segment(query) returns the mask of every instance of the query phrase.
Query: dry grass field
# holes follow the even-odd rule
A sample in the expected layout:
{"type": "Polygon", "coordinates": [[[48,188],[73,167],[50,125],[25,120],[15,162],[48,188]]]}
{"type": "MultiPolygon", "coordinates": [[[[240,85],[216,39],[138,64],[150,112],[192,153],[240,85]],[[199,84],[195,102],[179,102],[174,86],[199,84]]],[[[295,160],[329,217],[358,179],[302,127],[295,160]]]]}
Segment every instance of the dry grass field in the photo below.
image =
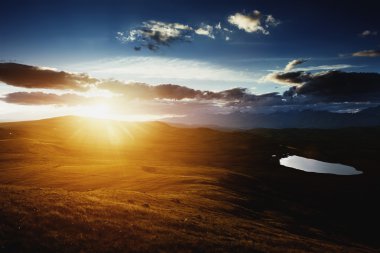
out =
{"type": "Polygon", "coordinates": [[[160,122],[134,123],[117,122],[75,117],[62,117],[37,121],[0,123],[0,252],[378,252],[380,245],[377,229],[379,225],[379,209],[376,204],[380,192],[378,184],[379,141],[380,129],[306,130],[278,130],[260,129],[242,132],[236,131],[223,132],[204,128],[185,128],[173,127],[160,122]],[[357,176],[337,176],[301,172],[280,166],[277,159],[289,153],[352,165],[365,172],[357,176]]]}

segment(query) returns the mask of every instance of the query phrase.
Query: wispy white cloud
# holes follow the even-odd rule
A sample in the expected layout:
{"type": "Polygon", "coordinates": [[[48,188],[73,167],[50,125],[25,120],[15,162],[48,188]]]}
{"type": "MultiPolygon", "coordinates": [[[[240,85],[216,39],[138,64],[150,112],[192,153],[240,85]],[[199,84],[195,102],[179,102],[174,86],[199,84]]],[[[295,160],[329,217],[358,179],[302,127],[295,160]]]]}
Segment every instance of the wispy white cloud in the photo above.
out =
{"type": "Polygon", "coordinates": [[[266,20],[265,19],[266,26],[267,28],[271,26],[275,27],[279,25],[280,23],[281,25],[281,21],[275,18],[271,15],[267,15],[266,20]]]}
{"type": "Polygon", "coordinates": [[[295,67],[298,65],[302,63],[306,62],[306,60],[301,60],[303,62],[299,62],[301,61],[299,60],[293,60],[288,63],[284,69],[280,71],[275,69],[267,70],[270,72],[280,72],[299,71],[311,71],[330,70],[336,70],[349,68],[353,68],[364,67],[362,66],[346,64],[323,65],[314,66],[300,67],[295,67]]]}
{"type": "Polygon", "coordinates": [[[378,31],[370,30],[365,30],[358,35],[362,37],[374,36],[378,35],[378,31]]]}
{"type": "Polygon", "coordinates": [[[352,56],[359,57],[380,57],[380,50],[362,50],[364,51],[359,51],[352,54],[352,56]]]}
{"type": "Polygon", "coordinates": [[[354,68],[361,67],[363,66],[358,66],[347,64],[337,64],[335,65],[325,65],[313,66],[294,68],[293,71],[311,71],[328,70],[336,70],[350,68],[354,68]]]}
{"type": "Polygon", "coordinates": [[[186,59],[163,57],[125,57],[123,58],[118,58],[106,59],[98,61],[87,62],[69,66],[65,66],[72,70],[85,72],[98,78],[112,78],[128,82],[129,81],[146,82],[156,84],[165,82],[178,83],[190,83],[193,81],[216,82],[224,83],[229,82],[231,86],[236,86],[236,83],[245,83],[249,85],[253,83],[258,78],[257,74],[248,71],[230,68],[225,66],[204,61],[190,59],[186,59]]]}

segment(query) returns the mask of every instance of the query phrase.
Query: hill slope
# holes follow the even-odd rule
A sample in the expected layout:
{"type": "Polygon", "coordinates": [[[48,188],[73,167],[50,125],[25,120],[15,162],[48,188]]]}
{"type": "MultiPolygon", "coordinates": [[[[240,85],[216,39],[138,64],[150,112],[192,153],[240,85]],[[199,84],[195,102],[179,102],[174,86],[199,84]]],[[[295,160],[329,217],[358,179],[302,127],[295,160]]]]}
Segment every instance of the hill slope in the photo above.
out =
{"type": "Polygon", "coordinates": [[[202,128],[175,128],[159,122],[139,123],[113,122],[75,117],[60,117],[46,120],[0,124],[0,251],[12,252],[204,252],[376,252],[379,248],[377,235],[370,232],[379,226],[378,209],[374,203],[379,194],[377,165],[380,159],[376,155],[380,149],[376,141],[380,135],[379,128],[324,130],[293,129],[283,130],[260,129],[243,132],[223,132],[202,128]],[[300,172],[279,165],[278,158],[290,153],[352,165],[364,171],[364,175],[344,177],[300,172]]]}

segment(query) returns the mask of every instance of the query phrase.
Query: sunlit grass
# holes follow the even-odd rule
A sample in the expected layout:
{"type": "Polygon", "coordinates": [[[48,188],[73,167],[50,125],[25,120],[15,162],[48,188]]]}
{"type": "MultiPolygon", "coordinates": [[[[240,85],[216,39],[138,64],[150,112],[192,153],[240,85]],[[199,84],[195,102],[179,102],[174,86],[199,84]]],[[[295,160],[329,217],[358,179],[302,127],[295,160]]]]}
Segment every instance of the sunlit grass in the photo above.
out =
{"type": "MultiPolygon", "coordinates": [[[[260,130],[253,132],[221,132],[203,128],[195,129],[174,128],[159,122],[134,123],[120,122],[98,118],[65,117],[31,122],[0,123],[0,252],[61,252],[63,248],[68,252],[305,252],[375,252],[351,240],[340,230],[332,237],[333,230],[323,230],[332,219],[345,228],[354,229],[362,234],[364,230],[350,225],[351,220],[327,212],[322,216],[316,216],[322,210],[336,209],[336,198],[344,202],[348,186],[330,177],[323,178],[323,189],[306,175],[280,168],[271,155],[283,153],[286,146],[299,147],[294,141],[300,138],[281,139],[285,135],[279,135],[280,143],[268,137],[280,132],[269,130],[260,130]],[[310,201],[321,203],[323,209],[311,209],[307,204],[310,195],[314,197],[310,201]],[[322,193],[335,194],[332,203],[322,193]],[[309,223],[310,219],[322,224],[309,223]]],[[[365,187],[358,187],[359,194],[346,199],[350,207],[343,212],[350,212],[356,216],[359,209],[352,210],[351,204],[365,187]]],[[[320,136],[298,129],[295,133],[316,138],[321,141],[320,136]]],[[[350,146],[336,140],[335,145],[350,146]]],[[[328,139],[336,138],[333,131],[328,139]]],[[[353,138],[339,138],[348,142],[353,138]]],[[[314,156],[319,149],[312,149],[314,156]]],[[[342,150],[333,146],[333,150],[342,150]]]]}
{"type": "Polygon", "coordinates": [[[88,118],[80,121],[77,125],[76,129],[72,134],[69,139],[71,142],[78,143],[85,145],[88,145],[89,148],[99,147],[103,146],[105,148],[126,145],[131,144],[135,139],[131,131],[134,126],[119,122],[103,118],[88,118]]]}

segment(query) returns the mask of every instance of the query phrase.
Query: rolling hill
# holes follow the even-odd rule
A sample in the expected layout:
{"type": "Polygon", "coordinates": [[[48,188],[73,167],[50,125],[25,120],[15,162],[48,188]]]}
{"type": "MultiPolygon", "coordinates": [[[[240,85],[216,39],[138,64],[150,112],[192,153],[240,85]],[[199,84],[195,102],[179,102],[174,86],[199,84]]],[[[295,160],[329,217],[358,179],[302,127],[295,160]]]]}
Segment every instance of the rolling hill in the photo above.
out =
{"type": "Polygon", "coordinates": [[[306,129],[256,129],[244,131],[220,131],[204,128],[178,128],[159,122],[129,123],[69,116],[36,121],[0,123],[0,252],[291,252],[378,252],[380,246],[376,230],[380,225],[376,200],[380,192],[378,181],[380,174],[378,169],[380,128],[306,129]],[[277,159],[292,154],[351,165],[363,171],[362,175],[348,176],[308,173],[281,166],[277,159]]]}

